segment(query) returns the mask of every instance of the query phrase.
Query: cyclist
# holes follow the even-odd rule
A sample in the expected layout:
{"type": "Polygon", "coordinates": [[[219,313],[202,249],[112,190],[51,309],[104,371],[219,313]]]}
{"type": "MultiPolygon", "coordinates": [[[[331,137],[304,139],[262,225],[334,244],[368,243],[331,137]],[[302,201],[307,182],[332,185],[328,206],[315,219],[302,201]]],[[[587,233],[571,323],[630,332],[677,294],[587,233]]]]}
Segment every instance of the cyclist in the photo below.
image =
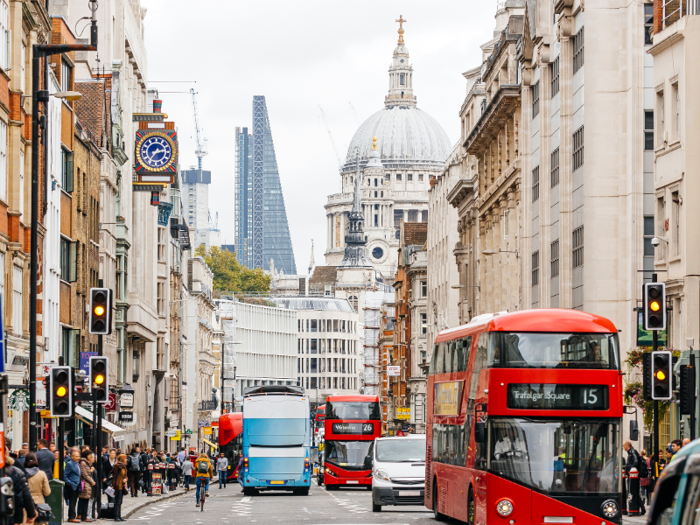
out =
{"type": "Polygon", "coordinates": [[[203,452],[196,461],[194,467],[194,474],[196,477],[196,507],[200,507],[200,490],[203,483],[205,486],[204,488],[206,496],[209,496],[209,483],[213,476],[213,469],[211,463],[206,454],[203,452]]]}

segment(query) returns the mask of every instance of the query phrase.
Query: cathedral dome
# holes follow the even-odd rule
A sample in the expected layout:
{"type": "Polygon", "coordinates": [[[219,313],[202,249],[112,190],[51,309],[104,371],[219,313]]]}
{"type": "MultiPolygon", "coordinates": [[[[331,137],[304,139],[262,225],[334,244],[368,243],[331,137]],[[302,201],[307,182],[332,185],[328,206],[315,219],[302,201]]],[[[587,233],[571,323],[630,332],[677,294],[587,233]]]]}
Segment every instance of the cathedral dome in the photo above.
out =
{"type": "Polygon", "coordinates": [[[383,165],[388,168],[402,166],[442,167],[452,148],[446,132],[434,118],[414,105],[403,106],[397,105],[388,106],[369,117],[355,133],[349,147],[344,169],[354,169],[357,150],[362,164],[368,160],[372,149],[373,137],[377,136],[377,144],[383,165]]]}

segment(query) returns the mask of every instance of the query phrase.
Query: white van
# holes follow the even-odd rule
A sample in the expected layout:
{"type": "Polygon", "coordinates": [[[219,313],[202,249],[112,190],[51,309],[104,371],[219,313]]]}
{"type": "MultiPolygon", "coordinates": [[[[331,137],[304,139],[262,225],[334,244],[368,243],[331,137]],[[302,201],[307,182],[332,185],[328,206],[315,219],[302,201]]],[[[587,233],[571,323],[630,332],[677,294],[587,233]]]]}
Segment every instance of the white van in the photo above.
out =
{"type": "Polygon", "coordinates": [[[372,512],[380,512],[383,506],[410,505],[424,505],[426,439],[425,435],[411,435],[404,437],[397,437],[377,438],[374,444],[372,482],[372,512]]]}

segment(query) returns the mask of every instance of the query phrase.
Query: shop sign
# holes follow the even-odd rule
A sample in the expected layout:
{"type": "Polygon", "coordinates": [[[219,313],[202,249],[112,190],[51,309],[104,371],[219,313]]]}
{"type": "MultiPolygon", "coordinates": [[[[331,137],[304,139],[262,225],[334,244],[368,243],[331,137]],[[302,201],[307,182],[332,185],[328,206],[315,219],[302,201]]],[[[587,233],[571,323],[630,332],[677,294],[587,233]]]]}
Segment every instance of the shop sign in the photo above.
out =
{"type": "Polygon", "coordinates": [[[98,356],[98,352],[93,352],[87,351],[89,352],[79,352],[79,369],[85,371],[89,375],[89,363],[90,357],[98,356]]]}
{"type": "Polygon", "coordinates": [[[134,412],[126,411],[121,411],[123,412],[119,412],[119,421],[122,422],[134,422],[135,420],[134,412]]]}
{"type": "Polygon", "coordinates": [[[186,435],[192,435],[192,433],[193,433],[191,429],[186,429],[186,435]]]}
{"type": "Polygon", "coordinates": [[[454,381],[450,382],[437,383],[434,385],[435,389],[434,404],[434,415],[456,416],[459,415],[461,397],[464,381],[454,381]]]}
{"type": "Polygon", "coordinates": [[[40,417],[43,418],[51,418],[54,416],[51,416],[51,411],[49,410],[41,410],[40,413],[40,417]]]}
{"type": "Polygon", "coordinates": [[[201,428],[206,427],[211,425],[210,421],[206,420],[198,420],[198,428],[201,428]]]}
{"type": "MultiPolygon", "coordinates": [[[[181,439],[181,431],[179,430],[175,430],[177,431],[170,431],[175,433],[170,435],[170,439],[173,441],[180,441],[181,439]]],[[[170,434],[168,433],[166,433],[166,436],[170,434]]]]}
{"type": "Polygon", "coordinates": [[[25,390],[15,390],[9,397],[9,408],[14,411],[24,412],[28,410],[30,406],[29,401],[29,392],[25,390]]]}
{"type": "Polygon", "coordinates": [[[108,396],[108,401],[104,406],[105,411],[108,412],[113,412],[117,410],[116,395],[115,393],[109,393],[108,396]]]}
{"type": "Polygon", "coordinates": [[[390,377],[399,377],[400,375],[400,366],[395,366],[391,365],[393,366],[387,366],[387,376],[390,377]]]}
{"type": "Polygon", "coordinates": [[[396,418],[400,420],[410,420],[411,416],[411,410],[410,408],[402,407],[397,407],[396,410],[396,418]]]}
{"type": "Polygon", "coordinates": [[[212,435],[212,427],[210,426],[206,426],[208,427],[203,427],[203,434],[208,435],[212,435]]]}
{"type": "Polygon", "coordinates": [[[48,381],[48,377],[37,377],[36,388],[36,409],[42,409],[47,407],[47,390],[45,385],[44,380],[48,381]]]}
{"type": "Polygon", "coordinates": [[[125,393],[120,395],[120,401],[119,403],[121,408],[133,408],[134,404],[133,394],[129,393],[125,393]]]}

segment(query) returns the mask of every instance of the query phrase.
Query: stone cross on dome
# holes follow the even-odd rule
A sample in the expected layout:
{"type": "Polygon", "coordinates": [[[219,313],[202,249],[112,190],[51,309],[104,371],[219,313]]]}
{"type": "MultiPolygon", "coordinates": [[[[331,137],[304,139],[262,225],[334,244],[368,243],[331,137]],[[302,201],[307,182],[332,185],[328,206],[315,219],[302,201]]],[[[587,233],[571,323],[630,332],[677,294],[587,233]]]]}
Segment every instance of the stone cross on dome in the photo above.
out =
{"type": "Polygon", "coordinates": [[[402,26],[404,25],[402,24],[407,22],[407,20],[403,19],[402,15],[399,16],[401,17],[395,21],[400,24],[400,27],[398,31],[399,35],[398,45],[399,44],[403,44],[404,40],[403,35],[405,31],[402,26]]]}

